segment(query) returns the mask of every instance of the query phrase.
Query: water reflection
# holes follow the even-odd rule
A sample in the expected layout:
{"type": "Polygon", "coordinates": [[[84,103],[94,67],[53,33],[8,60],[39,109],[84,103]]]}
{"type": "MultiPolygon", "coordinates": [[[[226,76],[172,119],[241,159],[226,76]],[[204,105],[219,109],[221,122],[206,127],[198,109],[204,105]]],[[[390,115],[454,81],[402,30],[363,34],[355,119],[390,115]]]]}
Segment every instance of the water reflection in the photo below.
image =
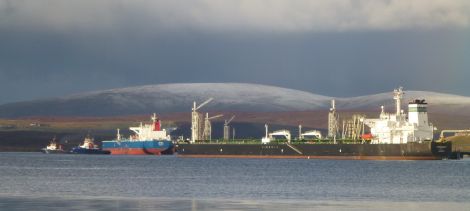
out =
{"type": "Polygon", "coordinates": [[[67,197],[46,197],[24,196],[0,196],[0,210],[46,210],[50,211],[61,210],[189,210],[193,211],[210,210],[328,210],[362,210],[427,210],[465,210],[470,207],[470,203],[438,202],[399,202],[377,201],[300,201],[286,200],[266,201],[234,200],[185,199],[145,198],[107,198],[67,197]]]}

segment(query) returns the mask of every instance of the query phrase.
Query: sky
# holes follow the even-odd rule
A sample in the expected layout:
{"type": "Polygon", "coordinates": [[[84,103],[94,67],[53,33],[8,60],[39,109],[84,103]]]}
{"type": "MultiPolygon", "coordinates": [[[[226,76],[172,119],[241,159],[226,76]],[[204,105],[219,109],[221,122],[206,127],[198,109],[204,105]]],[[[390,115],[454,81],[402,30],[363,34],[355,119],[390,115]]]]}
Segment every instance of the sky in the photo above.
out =
{"type": "Polygon", "coordinates": [[[153,84],[173,83],[227,82],[258,83],[302,90],[318,94],[338,97],[357,96],[391,91],[395,87],[402,86],[409,90],[435,91],[470,96],[470,1],[465,0],[246,0],[7,0],[0,0],[0,104],[21,101],[54,97],[89,91],[153,84]]]}

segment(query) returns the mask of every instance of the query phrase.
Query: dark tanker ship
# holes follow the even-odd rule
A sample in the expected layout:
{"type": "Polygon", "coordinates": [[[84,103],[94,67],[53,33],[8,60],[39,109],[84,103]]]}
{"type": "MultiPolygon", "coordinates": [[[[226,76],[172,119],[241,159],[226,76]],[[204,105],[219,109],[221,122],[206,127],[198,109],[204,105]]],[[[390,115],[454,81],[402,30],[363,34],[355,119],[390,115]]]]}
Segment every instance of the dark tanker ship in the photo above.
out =
{"type": "MultiPolygon", "coordinates": [[[[361,124],[369,126],[371,134],[362,134],[361,139],[353,141],[336,140],[338,128],[335,106],[333,100],[329,116],[329,140],[321,139],[321,133],[315,141],[304,141],[290,142],[290,131],[277,131],[273,133],[269,133],[266,125],[266,136],[260,141],[225,141],[216,143],[206,142],[197,142],[194,135],[198,127],[192,127],[193,136],[191,142],[177,144],[178,157],[211,157],[234,158],[293,158],[316,159],[349,159],[372,160],[433,160],[459,158],[461,156],[452,151],[452,142],[439,142],[433,141],[434,126],[428,122],[427,111],[427,103],[423,100],[414,100],[408,104],[408,115],[404,114],[401,108],[401,100],[403,96],[402,88],[394,90],[394,98],[396,102],[396,114],[386,113],[383,108],[378,119],[360,119],[361,124]],[[286,141],[276,141],[272,139],[272,134],[277,135],[284,134],[286,141]]],[[[197,114],[193,108],[193,122],[197,122],[194,118],[197,114]]]]}
{"type": "Polygon", "coordinates": [[[227,143],[223,144],[219,143],[178,144],[178,156],[183,157],[211,157],[234,158],[293,158],[316,159],[349,159],[372,160],[437,160],[455,157],[451,150],[452,148],[451,143],[441,143],[428,141],[421,143],[391,144],[323,144],[307,143],[291,144],[287,143],[269,144],[246,144],[227,143]]]}

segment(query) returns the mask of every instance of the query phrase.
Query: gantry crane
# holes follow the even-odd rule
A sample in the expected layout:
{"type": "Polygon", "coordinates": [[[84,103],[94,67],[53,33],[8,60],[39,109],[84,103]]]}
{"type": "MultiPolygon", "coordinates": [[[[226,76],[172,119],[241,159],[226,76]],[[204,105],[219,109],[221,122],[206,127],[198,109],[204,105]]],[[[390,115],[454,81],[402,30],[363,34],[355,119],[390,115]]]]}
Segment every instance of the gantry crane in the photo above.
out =
{"type": "Polygon", "coordinates": [[[230,128],[229,124],[235,117],[235,115],[233,115],[229,120],[225,120],[224,124],[224,128],[223,135],[224,140],[229,140],[230,136],[230,128]]]}
{"type": "Polygon", "coordinates": [[[203,136],[204,140],[211,140],[211,135],[212,131],[211,128],[211,124],[210,120],[213,119],[218,118],[223,116],[222,114],[216,115],[211,117],[210,118],[208,113],[206,113],[206,115],[204,123],[204,127],[203,136]]]}
{"type": "Polygon", "coordinates": [[[209,99],[197,106],[195,101],[193,102],[193,106],[191,116],[192,114],[191,129],[191,141],[193,144],[196,140],[200,140],[202,139],[202,135],[201,131],[202,127],[202,119],[201,114],[197,112],[200,108],[204,106],[213,100],[213,98],[209,98],[209,99]]]}

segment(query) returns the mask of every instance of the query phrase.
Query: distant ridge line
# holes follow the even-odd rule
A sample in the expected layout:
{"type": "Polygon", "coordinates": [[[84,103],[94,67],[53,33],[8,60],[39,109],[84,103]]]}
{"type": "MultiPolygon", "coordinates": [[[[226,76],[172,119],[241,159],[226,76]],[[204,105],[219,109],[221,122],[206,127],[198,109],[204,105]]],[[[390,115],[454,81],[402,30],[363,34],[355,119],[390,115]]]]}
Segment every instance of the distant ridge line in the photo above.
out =
{"type": "MultiPolygon", "coordinates": [[[[338,109],[351,110],[361,109],[365,110],[376,109],[383,105],[387,107],[393,105],[390,92],[354,97],[333,97],[315,94],[310,92],[268,85],[244,83],[173,83],[171,84],[161,84],[138,86],[79,93],[60,97],[19,102],[0,105],[0,118],[5,118],[31,116],[116,116],[139,115],[156,112],[160,113],[181,112],[188,112],[193,101],[201,102],[210,97],[215,99],[204,108],[208,111],[270,112],[328,110],[331,99],[336,99],[338,109]]],[[[433,92],[405,90],[405,102],[415,98],[427,100],[431,108],[444,112],[452,112],[458,109],[470,107],[470,97],[433,92]]]]}

